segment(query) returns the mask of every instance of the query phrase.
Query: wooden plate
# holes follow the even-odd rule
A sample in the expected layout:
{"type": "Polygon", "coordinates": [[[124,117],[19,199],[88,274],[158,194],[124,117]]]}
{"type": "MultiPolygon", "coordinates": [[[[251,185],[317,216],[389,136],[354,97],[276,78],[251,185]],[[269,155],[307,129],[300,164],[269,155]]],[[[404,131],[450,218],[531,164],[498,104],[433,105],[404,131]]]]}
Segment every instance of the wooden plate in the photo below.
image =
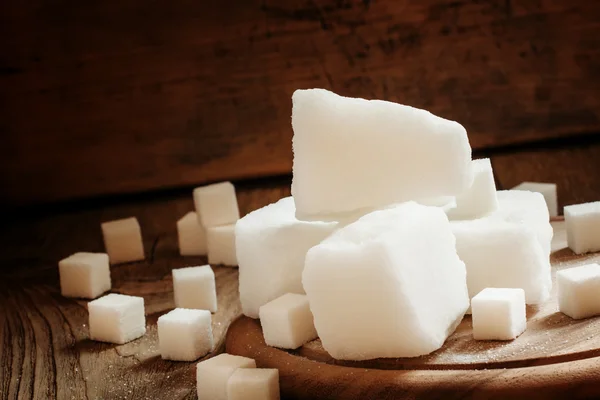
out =
{"type": "MultiPolygon", "coordinates": [[[[267,346],[264,342],[259,321],[243,317],[234,322],[227,333],[226,352],[255,358],[259,367],[278,368],[280,372],[282,393],[285,398],[296,399],[326,398],[331,399],[377,399],[426,398],[463,399],[467,398],[504,399],[508,397],[521,398],[600,398],[600,317],[576,321],[558,312],[555,286],[549,301],[538,307],[528,307],[528,330],[514,341],[506,342],[472,340],[471,316],[466,316],[456,331],[441,349],[429,355],[415,358],[379,359],[356,362],[334,360],[322,347],[318,339],[294,351],[286,351],[267,346]]],[[[555,233],[552,246],[553,280],[556,270],[600,261],[600,253],[578,257],[567,248],[564,221],[554,221],[553,225],[555,233]]]]}

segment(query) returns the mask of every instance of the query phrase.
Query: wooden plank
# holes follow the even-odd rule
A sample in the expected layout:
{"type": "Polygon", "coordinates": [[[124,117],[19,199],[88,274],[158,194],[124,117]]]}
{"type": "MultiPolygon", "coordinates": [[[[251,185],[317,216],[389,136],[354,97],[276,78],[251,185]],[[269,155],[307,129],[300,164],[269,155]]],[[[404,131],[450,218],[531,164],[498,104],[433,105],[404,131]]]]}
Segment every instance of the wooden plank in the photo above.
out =
{"type": "Polygon", "coordinates": [[[547,0],[467,2],[450,0],[408,1],[327,0],[320,2],[231,1],[227,2],[155,1],[150,5],[136,0],[90,2],[69,0],[59,3],[42,0],[35,2],[1,2],[0,9],[0,131],[2,154],[0,161],[0,185],[3,189],[2,203],[16,205],[189,185],[210,181],[289,173],[291,169],[290,96],[295,88],[326,87],[346,95],[388,99],[426,108],[443,116],[461,121],[469,130],[473,147],[477,149],[579,133],[597,132],[600,127],[598,52],[600,45],[600,3],[581,0],[565,1],[547,0]]]}

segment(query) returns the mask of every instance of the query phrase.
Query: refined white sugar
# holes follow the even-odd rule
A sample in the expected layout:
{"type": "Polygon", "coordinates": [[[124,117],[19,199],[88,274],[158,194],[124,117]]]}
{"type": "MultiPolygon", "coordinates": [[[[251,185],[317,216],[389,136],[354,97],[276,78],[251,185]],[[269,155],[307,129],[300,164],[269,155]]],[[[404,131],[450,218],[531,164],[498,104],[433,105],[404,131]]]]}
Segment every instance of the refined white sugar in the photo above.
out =
{"type": "Polygon", "coordinates": [[[238,264],[236,253],[235,230],[235,224],[229,225],[207,228],[208,263],[214,265],[218,264],[228,266],[237,266],[238,264]]]}
{"type": "Polygon", "coordinates": [[[475,340],[513,340],[526,330],[526,316],[525,295],[523,289],[513,288],[485,288],[474,297],[471,302],[472,310],[473,336],[475,340]]]}
{"type": "Polygon", "coordinates": [[[197,382],[197,392],[198,400],[228,400],[227,392],[228,386],[228,381],[232,374],[239,368],[255,368],[256,364],[254,360],[249,358],[222,353],[207,360],[202,361],[197,364],[196,376],[197,382]]]}
{"type": "Polygon", "coordinates": [[[469,219],[478,218],[489,214],[497,210],[498,206],[495,183],[490,158],[473,160],[471,164],[474,177],[472,185],[462,193],[456,196],[455,200],[456,206],[446,211],[450,220],[463,219],[469,219]]]}
{"type": "Polygon", "coordinates": [[[508,222],[497,218],[483,218],[476,220],[451,222],[452,230],[456,238],[456,249],[461,260],[465,262],[467,273],[467,285],[471,298],[487,287],[514,288],[520,288],[524,290],[527,304],[539,304],[547,300],[552,286],[550,261],[539,242],[534,229],[523,223],[508,222]]]}
{"type": "Polygon", "coordinates": [[[144,299],[141,297],[117,294],[110,294],[88,303],[90,339],[98,341],[123,344],[138,338],[144,335],[146,331],[145,322],[144,299]]]}
{"type": "Polygon", "coordinates": [[[303,220],[338,220],[357,210],[379,208],[390,204],[459,194],[469,187],[472,181],[471,160],[471,150],[465,129],[458,123],[438,117],[424,110],[385,101],[343,97],[323,89],[296,90],[293,95],[292,126],[294,131],[293,146],[294,151],[292,193],[296,203],[297,217],[303,220]]]}
{"type": "Polygon", "coordinates": [[[574,319],[580,319],[600,315],[600,265],[596,263],[561,270],[556,273],[556,277],[558,292],[559,310],[563,313],[574,319]]]}
{"type": "Polygon", "coordinates": [[[557,190],[556,184],[550,183],[527,182],[523,182],[511,189],[513,190],[528,191],[541,193],[544,197],[550,216],[553,217],[558,215],[557,190]]]}
{"type": "Polygon", "coordinates": [[[140,225],[135,217],[128,218],[102,223],[101,226],[105,246],[111,264],[115,264],[127,262],[143,260],[145,257],[140,225]]]}
{"type": "Polygon", "coordinates": [[[564,207],[564,212],[567,234],[567,240],[569,248],[578,254],[600,251],[600,201],[593,202],[574,205],[564,207]]]}
{"type": "Polygon", "coordinates": [[[279,383],[279,371],[275,369],[249,368],[238,368],[231,376],[228,381],[228,400],[280,400],[279,383]]]}
{"type": "Polygon", "coordinates": [[[211,324],[211,313],[207,310],[197,310],[177,308],[158,318],[157,323],[158,335],[160,352],[163,359],[179,361],[193,361],[207,354],[212,351],[214,346],[212,329],[211,324]]]}
{"type": "Polygon", "coordinates": [[[196,212],[190,212],[177,221],[178,241],[180,253],[183,256],[188,256],[207,255],[207,250],[206,235],[205,228],[198,222],[198,218],[196,212]]]}
{"type": "Polygon", "coordinates": [[[259,314],[264,337],[266,344],[271,346],[289,349],[295,349],[312,340],[318,336],[314,326],[313,317],[306,295],[292,293],[288,293],[260,307],[259,314]]]}
{"type": "Polygon", "coordinates": [[[60,261],[58,265],[59,269],[61,294],[66,297],[76,297],[92,299],[111,289],[111,281],[108,255],[104,253],[98,253],[78,252],[60,261]]]}
{"type": "Polygon", "coordinates": [[[237,222],[235,230],[237,259],[239,264],[239,290],[243,313],[251,318],[258,318],[259,307],[288,292],[303,294],[302,275],[306,253],[309,249],[320,242],[336,228],[336,223],[298,221],[295,217],[295,205],[292,197],[288,197],[248,214],[237,222]]]}
{"type": "Polygon", "coordinates": [[[456,255],[455,242],[446,214],[440,208],[423,206],[409,201],[392,209],[373,212],[342,228],[308,251],[303,276],[303,282],[314,317],[315,326],[324,347],[335,359],[361,360],[382,357],[413,357],[429,353],[439,348],[460,322],[469,305],[465,265],[456,255]]]}
{"type": "Polygon", "coordinates": [[[240,218],[235,188],[231,182],[223,182],[196,188],[192,193],[199,222],[204,228],[233,224],[240,218]]]}
{"type": "Polygon", "coordinates": [[[176,307],[181,308],[206,310],[213,312],[217,312],[217,301],[215,280],[215,276],[213,271],[209,265],[183,268],[172,270],[174,295],[176,307]]]}

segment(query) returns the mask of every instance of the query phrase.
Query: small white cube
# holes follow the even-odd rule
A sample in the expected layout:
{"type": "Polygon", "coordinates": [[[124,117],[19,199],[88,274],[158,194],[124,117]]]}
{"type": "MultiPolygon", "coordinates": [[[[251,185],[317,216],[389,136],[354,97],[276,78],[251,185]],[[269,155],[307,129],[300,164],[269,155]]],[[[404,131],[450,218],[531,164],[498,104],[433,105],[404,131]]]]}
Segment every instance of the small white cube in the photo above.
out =
{"type": "Polygon", "coordinates": [[[239,368],[256,368],[256,364],[254,360],[249,358],[222,353],[207,360],[202,361],[197,364],[196,376],[197,384],[197,392],[198,400],[227,400],[228,381],[232,374],[239,368]]]}
{"type": "Polygon", "coordinates": [[[194,256],[205,255],[207,254],[206,233],[204,227],[198,222],[198,218],[196,212],[190,212],[177,221],[177,227],[179,248],[181,256],[194,256]]]}
{"type": "Polygon", "coordinates": [[[231,182],[222,182],[214,184],[196,188],[193,192],[194,203],[200,224],[206,228],[223,225],[234,224],[240,218],[235,188],[231,182]]]}
{"type": "Polygon", "coordinates": [[[213,350],[214,344],[211,323],[211,313],[207,310],[197,310],[177,308],[158,318],[157,323],[160,353],[162,358],[167,360],[184,361],[193,361],[207,354],[213,350]]]}
{"type": "Polygon", "coordinates": [[[558,290],[559,310],[563,313],[574,319],[579,319],[593,316],[600,315],[600,265],[595,263],[562,270],[556,273],[556,278],[558,290]]]}
{"type": "Polygon", "coordinates": [[[558,216],[557,189],[556,184],[550,183],[527,182],[523,182],[510,190],[528,191],[541,193],[543,195],[547,205],[550,217],[558,216]]]}
{"type": "Polygon", "coordinates": [[[117,294],[110,294],[88,303],[90,339],[98,341],[113,343],[118,344],[123,344],[138,338],[144,335],[146,331],[145,320],[144,299],[141,297],[117,294]]]}
{"type": "Polygon", "coordinates": [[[476,159],[471,162],[471,167],[474,176],[472,185],[466,190],[455,198],[456,206],[448,209],[447,214],[450,220],[458,220],[478,218],[489,214],[497,210],[498,206],[498,202],[492,166],[489,158],[484,159],[476,159]]]}
{"type": "Polygon", "coordinates": [[[230,377],[228,383],[228,400],[280,400],[279,381],[279,371],[275,369],[249,368],[239,368],[230,377]]]}
{"type": "Polygon", "coordinates": [[[98,253],[78,252],[58,262],[59,270],[61,294],[66,297],[75,297],[92,299],[111,289],[111,281],[108,255],[104,253],[98,253]]]}
{"type": "Polygon", "coordinates": [[[564,207],[564,214],[566,226],[568,247],[577,254],[600,251],[600,201],[593,202],[574,205],[564,207]]]}
{"type": "Polygon", "coordinates": [[[474,297],[471,302],[472,312],[473,336],[475,340],[513,340],[526,330],[526,317],[525,294],[523,289],[517,288],[486,288],[474,297]]]}
{"type": "Polygon", "coordinates": [[[222,226],[207,228],[207,236],[208,260],[209,264],[214,265],[218,264],[228,266],[237,266],[238,264],[236,252],[235,233],[235,224],[222,226]]]}
{"type": "Polygon", "coordinates": [[[295,349],[312,340],[317,338],[318,335],[314,325],[313,316],[311,312],[308,299],[306,295],[288,293],[260,307],[259,311],[259,315],[265,341],[267,345],[281,348],[291,349],[295,349]]]}
{"type": "Polygon", "coordinates": [[[211,312],[217,312],[217,301],[215,280],[215,276],[213,271],[209,265],[192,267],[176,269],[172,270],[174,292],[174,296],[176,307],[182,308],[208,310],[211,312]]]}
{"type": "Polygon", "coordinates": [[[140,225],[135,217],[106,222],[101,224],[105,247],[108,254],[111,264],[115,264],[143,260],[145,257],[140,225]]]}

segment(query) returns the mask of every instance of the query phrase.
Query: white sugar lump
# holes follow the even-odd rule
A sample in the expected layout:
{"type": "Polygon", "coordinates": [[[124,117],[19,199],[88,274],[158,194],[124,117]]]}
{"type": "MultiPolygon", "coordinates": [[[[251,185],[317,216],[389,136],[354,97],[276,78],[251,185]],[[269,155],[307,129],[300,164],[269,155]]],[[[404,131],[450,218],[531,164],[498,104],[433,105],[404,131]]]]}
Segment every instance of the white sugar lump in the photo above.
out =
{"type": "Polygon", "coordinates": [[[568,247],[577,254],[600,251],[600,201],[593,202],[574,205],[564,207],[564,214],[566,226],[568,247]]]}
{"type": "Polygon", "coordinates": [[[61,294],[66,297],[71,297],[93,299],[111,289],[111,281],[108,255],[104,253],[100,253],[78,252],[58,262],[59,270],[61,294]]]}
{"type": "Polygon", "coordinates": [[[180,308],[208,310],[213,313],[217,311],[217,301],[215,277],[214,272],[208,264],[204,266],[189,267],[172,270],[174,296],[176,307],[180,308]]]}
{"type": "Polygon", "coordinates": [[[232,374],[239,368],[255,368],[256,364],[254,360],[249,358],[223,353],[216,356],[198,363],[196,371],[197,391],[198,400],[228,400],[228,381],[232,374]]]}
{"type": "Polygon", "coordinates": [[[446,216],[441,209],[408,202],[395,208],[374,212],[339,230],[307,252],[303,282],[314,318],[315,326],[324,347],[335,359],[362,360],[383,357],[416,357],[439,349],[460,322],[469,305],[465,265],[456,254],[455,239],[446,216]]]}
{"type": "Polygon", "coordinates": [[[235,230],[235,224],[222,226],[207,228],[207,237],[208,259],[209,264],[214,265],[237,266],[238,264],[236,253],[235,230]]]}
{"type": "Polygon", "coordinates": [[[178,243],[181,256],[192,256],[207,255],[207,250],[206,235],[205,228],[198,222],[198,218],[196,212],[190,212],[177,221],[178,243]]]}
{"type": "Polygon", "coordinates": [[[524,290],[527,304],[540,304],[548,299],[552,285],[551,274],[551,268],[549,258],[542,247],[534,229],[525,224],[509,222],[496,218],[483,218],[478,220],[464,221],[455,221],[451,223],[452,230],[456,238],[456,249],[461,260],[465,263],[467,272],[467,285],[471,298],[487,287],[514,288],[520,288],[524,290]]]}
{"type": "Polygon", "coordinates": [[[315,329],[312,315],[307,297],[301,294],[288,293],[260,307],[259,314],[265,342],[268,345],[281,348],[291,349],[295,349],[312,340],[316,339],[317,333],[315,329]]]}
{"type": "Polygon", "coordinates": [[[194,361],[212,351],[214,346],[212,329],[211,324],[211,313],[207,310],[197,310],[177,308],[159,317],[157,321],[157,326],[160,351],[162,359],[180,361],[194,361]]]}
{"type": "Polygon", "coordinates": [[[296,203],[297,217],[302,220],[342,220],[345,214],[364,209],[375,209],[390,204],[459,194],[469,187],[472,181],[471,160],[471,150],[465,129],[459,123],[438,117],[427,111],[386,101],[344,97],[323,89],[295,90],[292,99],[293,103],[292,118],[294,155],[292,193],[296,203]]]}
{"type": "Polygon", "coordinates": [[[303,294],[302,275],[306,253],[310,248],[319,243],[336,229],[337,223],[299,221],[295,217],[295,205],[292,197],[286,197],[277,202],[252,212],[242,218],[237,222],[235,230],[237,259],[239,264],[239,290],[243,313],[247,316],[257,319],[259,307],[288,292],[303,294]]]}
{"type": "Polygon", "coordinates": [[[143,260],[145,257],[140,225],[136,217],[132,217],[123,219],[106,222],[101,224],[104,242],[111,264],[115,264],[143,260]]]}
{"type": "Polygon", "coordinates": [[[523,289],[507,288],[487,288],[479,292],[471,301],[472,311],[473,337],[477,340],[513,340],[526,330],[526,314],[525,295],[523,289]]]}
{"type": "Polygon", "coordinates": [[[240,218],[235,188],[231,182],[222,182],[196,188],[193,192],[193,197],[199,223],[206,228],[225,225],[233,224],[240,218]]]}
{"type": "Polygon", "coordinates": [[[600,265],[596,263],[572,268],[564,269],[557,272],[556,277],[558,292],[559,310],[563,313],[574,319],[580,319],[600,315],[600,265]]]}
{"type": "Polygon", "coordinates": [[[513,190],[526,191],[537,192],[543,195],[550,215],[552,218],[558,215],[557,188],[556,184],[550,183],[528,182],[523,182],[511,189],[513,190]]]}
{"type": "Polygon", "coordinates": [[[257,368],[238,368],[231,376],[228,381],[228,400],[280,400],[279,379],[279,372],[277,369],[257,368]]]}
{"type": "Polygon", "coordinates": [[[474,176],[472,185],[462,193],[456,196],[455,201],[455,207],[448,210],[447,213],[449,219],[469,219],[478,218],[489,214],[495,211],[498,207],[498,203],[494,178],[490,158],[473,160],[471,166],[474,176]]]}
{"type": "Polygon", "coordinates": [[[98,341],[120,344],[127,343],[144,335],[146,331],[145,320],[144,299],[141,297],[117,294],[109,294],[98,299],[92,301],[88,303],[90,339],[98,341]]]}

